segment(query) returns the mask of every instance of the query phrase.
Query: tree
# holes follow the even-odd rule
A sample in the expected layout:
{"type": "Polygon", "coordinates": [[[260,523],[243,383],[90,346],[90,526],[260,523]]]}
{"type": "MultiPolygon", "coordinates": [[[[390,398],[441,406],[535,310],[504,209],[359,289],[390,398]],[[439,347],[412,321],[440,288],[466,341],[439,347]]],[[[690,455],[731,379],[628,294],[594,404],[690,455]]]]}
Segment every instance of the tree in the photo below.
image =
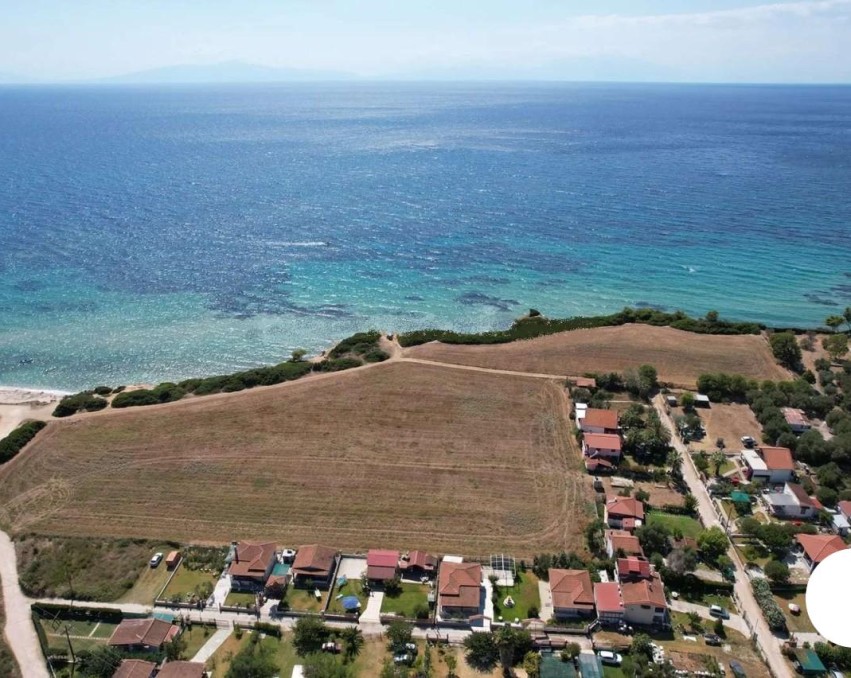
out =
{"type": "Polygon", "coordinates": [[[725,553],[728,547],[728,538],[722,529],[716,526],[714,526],[708,529],[702,530],[697,539],[700,556],[708,563],[716,563],[719,557],[725,553]]]}
{"type": "Polygon", "coordinates": [[[364,645],[364,638],[360,629],[353,626],[344,628],[339,634],[343,644],[343,651],[346,661],[351,661],[359,654],[364,645]]]}
{"type": "Polygon", "coordinates": [[[764,569],[765,575],[775,584],[784,584],[788,583],[790,576],[790,572],[788,566],[783,562],[776,560],[771,560],[765,565],[764,569]]]}
{"type": "Polygon", "coordinates": [[[661,524],[655,524],[653,525],[643,525],[634,531],[646,555],[647,554],[659,553],[664,556],[668,554],[671,550],[670,539],[671,534],[668,528],[661,524]]]}
{"type": "Polygon", "coordinates": [[[455,655],[451,653],[446,653],[444,656],[444,663],[446,664],[448,672],[448,678],[455,678],[456,674],[457,663],[457,659],[455,655]]]}
{"type": "Polygon", "coordinates": [[[540,654],[530,650],[523,659],[523,668],[526,672],[528,678],[540,678],[541,658],[540,654]]]}
{"type": "Polygon", "coordinates": [[[680,397],[680,402],[684,411],[688,412],[692,412],[694,410],[695,402],[695,396],[690,392],[686,392],[680,397]]]}
{"type": "Polygon", "coordinates": [[[684,497],[684,503],[683,507],[686,512],[690,514],[695,514],[698,506],[698,501],[694,495],[689,494],[684,497]]]}
{"type": "Polygon", "coordinates": [[[671,551],[667,558],[668,567],[674,572],[679,575],[683,575],[694,570],[697,565],[697,557],[693,549],[687,549],[679,548],[671,551]]]}
{"type": "Polygon", "coordinates": [[[174,661],[182,659],[187,646],[187,641],[182,635],[178,635],[169,643],[165,644],[165,650],[166,658],[170,661],[174,661]]]}
{"type": "Polygon", "coordinates": [[[713,628],[714,633],[720,637],[725,637],[726,636],[723,620],[719,618],[716,618],[714,623],[713,628]]]}
{"type": "Polygon", "coordinates": [[[477,670],[484,672],[490,671],[496,666],[500,656],[500,652],[493,634],[482,632],[473,632],[464,639],[463,644],[466,651],[466,659],[469,665],[477,670]]]}
{"type": "Polygon", "coordinates": [[[692,458],[694,462],[695,466],[699,472],[706,474],[709,469],[710,465],[708,457],[705,452],[699,452],[696,454],[694,454],[692,458]]]}
{"type": "Polygon", "coordinates": [[[307,350],[298,348],[293,350],[291,354],[290,362],[298,363],[302,361],[307,354],[307,350]]]}
{"type": "Polygon", "coordinates": [[[81,651],[78,656],[78,663],[77,668],[82,675],[93,678],[111,678],[121,663],[123,656],[121,652],[110,646],[102,646],[89,651],[81,651]]]}
{"type": "Polygon", "coordinates": [[[835,333],[823,339],[822,344],[825,350],[833,361],[839,361],[842,357],[848,353],[848,335],[841,333],[835,333]]]}
{"type": "Polygon", "coordinates": [[[252,642],[237,654],[232,661],[225,678],[272,678],[278,675],[279,670],[273,656],[260,644],[252,642]]]}
{"type": "Polygon", "coordinates": [[[566,645],[562,651],[560,657],[563,662],[566,662],[578,657],[581,652],[581,646],[575,642],[571,642],[566,645]]]}
{"type": "Polygon", "coordinates": [[[389,641],[389,649],[394,652],[398,652],[404,650],[406,644],[412,642],[413,625],[407,622],[401,621],[393,621],[388,626],[385,633],[389,641]]]}
{"type": "Polygon", "coordinates": [[[634,656],[642,656],[647,660],[652,659],[653,655],[653,650],[651,638],[647,634],[641,633],[637,633],[633,638],[630,645],[630,654],[634,656]]]}
{"type": "Polygon", "coordinates": [[[716,477],[720,477],[720,470],[723,465],[726,461],[726,456],[721,449],[714,451],[711,457],[711,462],[714,467],[714,473],[716,477]]]}
{"type": "Polygon", "coordinates": [[[402,592],[402,582],[400,576],[398,575],[384,582],[384,594],[391,598],[398,597],[402,592]]]}
{"type": "Polygon", "coordinates": [[[687,617],[689,621],[689,625],[692,630],[698,631],[702,631],[702,619],[698,613],[693,611],[687,612],[687,617]]]}
{"type": "Polygon", "coordinates": [[[851,331],[851,306],[844,308],[843,317],[848,327],[849,331],[851,331]]]}
{"type": "Polygon", "coordinates": [[[351,667],[340,663],[338,659],[332,655],[325,653],[315,653],[310,655],[303,660],[303,672],[304,678],[352,678],[352,671],[351,667]]]}
{"type": "Polygon", "coordinates": [[[599,519],[588,524],[585,529],[585,533],[586,543],[590,552],[596,555],[602,554],[604,550],[604,536],[605,524],[599,519]]]}
{"type": "Polygon", "coordinates": [[[842,316],[838,315],[829,315],[825,320],[825,324],[834,332],[841,326],[846,319],[842,316]]]}
{"type": "Polygon", "coordinates": [[[774,553],[779,555],[785,553],[792,545],[794,539],[784,526],[778,523],[768,523],[759,527],[756,533],[757,538],[770,550],[774,553]]]}
{"type": "Polygon", "coordinates": [[[294,626],[293,644],[298,654],[302,656],[321,650],[322,644],[326,641],[330,634],[329,630],[323,622],[314,617],[303,617],[298,620],[294,626]]]}
{"type": "Polygon", "coordinates": [[[644,503],[648,502],[650,498],[650,493],[643,489],[639,489],[634,493],[634,498],[644,503]]]}
{"type": "Polygon", "coordinates": [[[801,350],[793,333],[789,332],[778,332],[771,335],[770,339],[770,343],[774,356],[780,364],[796,372],[801,371],[802,356],[801,350]]]}
{"type": "Polygon", "coordinates": [[[706,313],[706,321],[713,324],[717,322],[719,318],[719,314],[717,310],[711,310],[706,313]]]}

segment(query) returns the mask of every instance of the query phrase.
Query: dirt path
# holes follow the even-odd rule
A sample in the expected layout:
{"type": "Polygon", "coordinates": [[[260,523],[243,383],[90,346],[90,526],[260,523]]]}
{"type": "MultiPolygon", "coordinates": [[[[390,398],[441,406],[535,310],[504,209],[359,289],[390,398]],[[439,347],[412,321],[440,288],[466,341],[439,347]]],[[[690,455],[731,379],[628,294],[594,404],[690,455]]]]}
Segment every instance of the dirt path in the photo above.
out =
{"type": "Polygon", "coordinates": [[[48,672],[31,617],[29,602],[21,591],[18,579],[16,555],[13,543],[5,532],[0,531],[0,577],[2,583],[6,622],[5,629],[5,636],[25,678],[48,678],[48,672]]]}
{"type": "Polygon", "coordinates": [[[472,366],[424,359],[405,357],[399,357],[395,361],[429,365],[447,368],[488,373],[492,374],[543,379],[554,379],[565,380],[567,376],[558,374],[525,372],[472,366]]]}

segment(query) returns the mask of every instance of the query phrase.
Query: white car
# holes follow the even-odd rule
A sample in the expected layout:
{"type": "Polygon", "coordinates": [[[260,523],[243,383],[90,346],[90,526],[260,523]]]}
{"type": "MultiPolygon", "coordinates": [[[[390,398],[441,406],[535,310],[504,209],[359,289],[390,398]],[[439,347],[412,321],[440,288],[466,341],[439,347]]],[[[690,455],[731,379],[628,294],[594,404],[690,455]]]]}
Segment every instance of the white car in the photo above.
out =
{"type": "Polygon", "coordinates": [[[157,551],[152,557],[149,562],[150,568],[155,568],[159,565],[163,558],[163,553],[157,551]]]}
{"type": "Polygon", "coordinates": [[[622,655],[611,651],[599,651],[598,655],[602,663],[613,666],[619,666],[622,662],[622,655]]]}

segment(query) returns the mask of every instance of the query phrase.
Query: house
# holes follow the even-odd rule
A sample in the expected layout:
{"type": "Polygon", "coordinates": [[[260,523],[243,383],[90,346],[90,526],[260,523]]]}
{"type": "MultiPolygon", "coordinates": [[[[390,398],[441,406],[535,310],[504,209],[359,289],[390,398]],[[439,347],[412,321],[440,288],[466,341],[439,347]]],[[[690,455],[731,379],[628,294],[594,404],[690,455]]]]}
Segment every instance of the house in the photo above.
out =
{"type": "Polygon", "coordinates": [[[123,659],[117,670],[113,673],[112,678],[152,678],[155,674],[157,667],[156,663],[135,659],[123,659]]]}
{"type": "Polygon", "coordinates": [[[843,500],[838,502],[837,507],[840,513],[851,523],[851,500],[843,500]]]}
{"type": "Polygon", "coordinates": [[[587,433],[583,435],[582,451],[585,458],[602,458],[612,463],[616,463],[620,460],[621,454],[621,440],[620,436],[615,434],[593,433],[587,433]]]}
{"type": "Polygon", "coordinates": [[[176,568],[180,561],[181,557],[180,551],[170,551],[165,560],[166,567],[168,570],[172,570],[176,568]]]}
{"type": "Polygon", "coordinates": [[[851,530],[851,524],[844,514],[840,511],[831,512],[832,530],[839,535],[845,537],[851,530]]]}
{"type": "Polygon", "coordinates": [[[610,410],[591,408],[586,408],[584,416],[580,421],[579,427],[583,434],[591,433],[606,434],[617,434],[619,430],[618,413],[616,410],[610,410]]]}
{"type": "Polygon", "coordinates": [[[482,581],[482,567],[478,563],[458,562],[444,560],[440,567],[438,579],[438,605],[441,616],[466,618],[480,614],[483,594],[482,581]]]}
{"type": "Polygon", "coordinates": [[[299,547],[290,571],[293,583],[296,587],[307,588],[318,588],[325,589],[329,588],[337,564],[338,552],[332,548],[315,544],[299,547]]]}
{"type": "Polygon", "coordinates": [[[626,556],[644,556],[643,550],[637,537],[623,530],[607,530],[605,533],[605,542],[607,555],[611,558],[621,555],[626,556]]]}
{"type": "Polygon", "coordinates": [[[843,540],[838,535],[808,534],[801,533],[796,535],[796,539],[803,553],[803,557],[811,572],[826,558],[836,552],[847,548],[843,540]]]}
{"type": "Polygon", "coordinates": [[[782,492],[773,492],[765,496],[765,500],[769,507],[772,514],[779,518],[811,520],[816,518],[823,507],[818,500],[808,495],[801,485],[786,482],[782,492]]]}
{"type": "Polygon", "coordinates": [[[374,549],[370,549],[367,554],[367,578],[370,582],[380,584],[393,579],[398,575],[400,555],[399,551],[374,549]]]}
{"type": "Polygon", "coordinates": [[[621,583],[621,595],[624,607],[624,620],[629,623],[640,625],[667,626],[669,622],[668,613],[668,607],[661,578],[658,573],[653,572],[650,577],[634,581],[621,583]]]}
{"type": "Polygon", "coordinates": [[[605,459],[599,458],[586,458],[584,460],[585,468],[589,473],[594,474],[613,472],[615,465],[605,459]]]}
{"type": "Polygon", "coordinates": [[[438,558],[423,551],[415,550],[403,555],[399,564],[401,570],[403,575],[410,578],[433,577],[437,570],[438,564],[438,558]]]}
{"type": "Polygon", "coordinates": [[[792,480],[795,466],[791,451],[784,447],[761,446],[754,449],[747,449],[742,451],[741,458],[746,467],[745,471],[747,479],[753,482],[761,481],[768,485],[783,484],[792,480]]]}
{"type": "Polygon", "coordinates": [[[553,603],[554,617],[558,619],[592,616],[594,611],[594,599],[592,583],[589,572],[584,570],[548,569],[549,587],[553,603]]]}
{"type": "Polygon", "coordinates": [[[629,556],[627,557],[617,558],[615,571],[618,582],[634,581],[642,579],[650,579],[652,575],[649,561],[645,557],[629,556]]]}
{"type": "Polygon", "coordinates": [[[185,661],[170,661],[163,665],[156,678],[205,678],[206,674],[204,663],[185,661]]]}
{"type": "Polygon", "coordinates": [[[640,501],[633,498],[618,497],[608,501],[605,506],[605,522],[609,527],[631,532],[637,527],[641,526],[645,517],[644,504],[640,501]]]}
{"type": "Polygon", "coordinates": [[[620,586],[619,582],[603,582],[594,584],[594,595],[595,605],[599,621],[604,624],[614,624],[622,622],[624,618],[624,607],[621,595],[620,586]]]}
{"type": "Polygon", "coordinates": [[[229,569],[232,590],[243,591],[255,591],[262,590],[276,562],[276,545],[270,542],[264,543],[257,543],[245,541],[240,541],[236,545],[229,569]]]}
{"type": "Polygon", "coordinates": [[[790,427],[793,433],[798,434],[804,433],[812,428],[810,423],[803,410],[789,407],[783,407],[781,410],[785,420],[790,427]]]}
{"type": "Polygon", "coordinates": [[[126,651],[158,651],[167,643],[174,639],[180,632],[179,627],[168,622],[158,619],[126,619],[121,621],[114,631],[108,642],[109,646],[118,647],[126,651]]]}

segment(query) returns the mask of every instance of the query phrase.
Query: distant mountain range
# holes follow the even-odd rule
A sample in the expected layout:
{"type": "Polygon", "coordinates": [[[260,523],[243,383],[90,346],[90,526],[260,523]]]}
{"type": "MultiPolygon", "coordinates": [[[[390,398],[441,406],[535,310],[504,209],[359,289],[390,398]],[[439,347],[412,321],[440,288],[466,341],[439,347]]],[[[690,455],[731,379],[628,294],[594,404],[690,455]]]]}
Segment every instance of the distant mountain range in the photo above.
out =
{"type": "Polygon", "coordinates": [[[334,81],[355,79],[355,75],[344,72],[269,67],[237,61],[230,61],[213,64],[201,65],[175,65],[141,71],[97,80],[104,83],[147,84],[162,84],[195,83],[203,84],[232,83],[256,83],[334,81]]]}

